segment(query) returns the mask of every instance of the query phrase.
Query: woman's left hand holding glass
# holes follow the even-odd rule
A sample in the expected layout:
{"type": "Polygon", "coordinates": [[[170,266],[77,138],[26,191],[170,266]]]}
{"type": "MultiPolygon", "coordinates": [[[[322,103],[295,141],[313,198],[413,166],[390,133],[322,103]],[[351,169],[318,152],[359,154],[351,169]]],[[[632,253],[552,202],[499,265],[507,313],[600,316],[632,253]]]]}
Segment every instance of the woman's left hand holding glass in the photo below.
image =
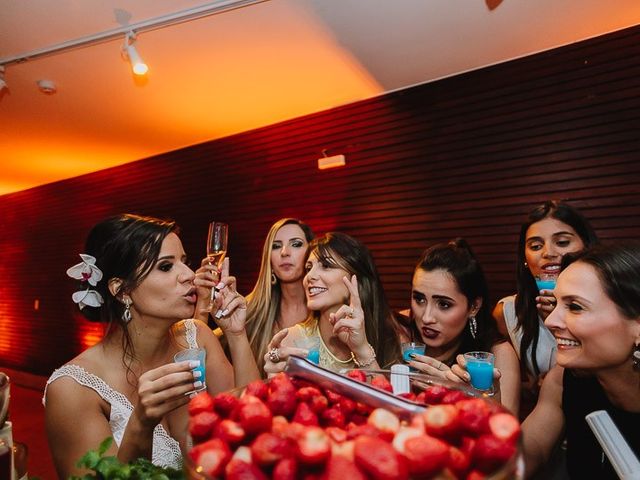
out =
{"type": "Polygon", "coordinates": [[[200,267],[196,270],[194,284],[196,288],[197,300],[195,312],[195,317],[200,319],[206,322],[207,317],[210,312],[210,306],[211,292],[219,282],[220,278],[220,272],[217,267],[211,263],[208,257],[205,257],[202,261],[200,267]]]}
{"type": "MultiPolygon", "coordinates": [[[[466,361],[463,354],[456,355],[456,363],[451,368],[451,372],[456,379],[450,377],[450,380],[470,384],[471,380],[471,377],[467,369],[466,361]]],[[[493,372],[493,385],[492,394],[499,402],[500,396],[500,383],[501,373],[498,369],[494,367],[493,372]]]]}
{"type": "Polygon", "coordinates": [[[216,294],[212,314],[216,322],[226,335],[241,335],[245,333],[245,326],[247,302],[245,298],[237,292],[236,287],[237,283],[235,277],[229,275],[229,259],[225,258],[222,267],[220,282],[216,285],[215,290],[216,294]]]}
{"type": "Polygon", "coordinates": [[[409,366],[420,372],[424,373],[431,376],[436,377],[455,382],[465,381],[454,373],[448,365],[432,357],[415,353],[409,356],[413,359],[409,362],[409,366]]]}

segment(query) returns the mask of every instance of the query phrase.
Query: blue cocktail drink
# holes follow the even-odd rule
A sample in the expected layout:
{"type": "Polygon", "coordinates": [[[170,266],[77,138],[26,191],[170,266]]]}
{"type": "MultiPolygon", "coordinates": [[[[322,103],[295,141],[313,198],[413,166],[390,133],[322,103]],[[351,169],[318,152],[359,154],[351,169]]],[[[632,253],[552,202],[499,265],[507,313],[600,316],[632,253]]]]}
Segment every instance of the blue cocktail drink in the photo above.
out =
{"type": "Polygon", "coordinates": [[[556,285],[556,280],[555,278],[551,278],[547,279],[536,278],[536,284],[539,291],[544,290],[554,290],[556,285]]]}
{"type": "Polygon", "coordinates": [[[421,343],[415,342],[402,343],[402,352],[403,360],[408,363],[408,362],[412,361],[411,355],[414,354],[424,355],[425,353],[426,345],[421,343]]]}
{"type": "Polygon", "coordinates": [[[315,349],[317,350],[309,350],[308,354],[307,355],[307,359],[317,365],[319,364],[320,358],[320,354],[319,350],[315,349]]]}
{"type": "Polygon", "coordinates": [[[492,353],[486,352],[469,352],[464,354],[464,356],[466,363],[466,368],[471,378],[471,385],[476,389],[485,391],[491,389],[493,384],[494,357],[492,353]]]}
{"type": "Polygon", "coordinates": [[[183,350],[177,353],[174,357],[174,362],[191,361],[199,361],[199,365],[193,368],[195,382],[198,381],[202,382],[202,386],[194,390],[198,392],[206,389],[206,375],[205,377],[206,369],[206,350],[203,348],[192,348],[183,350]]]}

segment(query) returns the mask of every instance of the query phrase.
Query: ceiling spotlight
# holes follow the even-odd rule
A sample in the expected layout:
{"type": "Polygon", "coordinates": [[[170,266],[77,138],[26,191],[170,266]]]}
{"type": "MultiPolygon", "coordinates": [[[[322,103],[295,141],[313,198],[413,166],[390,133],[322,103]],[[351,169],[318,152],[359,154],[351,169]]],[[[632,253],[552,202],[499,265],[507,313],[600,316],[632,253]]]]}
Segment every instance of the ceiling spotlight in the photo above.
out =
{"type": "Polygon", "coordinates": [[[125,39],[125,43],[123,47],[123,55],[129,60],[134,74],[142,76],[148,72],[148,66],[144,62],[137,51],[134,45],[136,41],[135,33],[131,32],[126,35],[125,39]]]}
{"type": "Polygon", "coordinates": [[[8,91],[8,86],[6,82],[4,74],[5,74],[5,67],[2,65],[0,65],[0,93],[3,89],[7,89],[8,91]]]}

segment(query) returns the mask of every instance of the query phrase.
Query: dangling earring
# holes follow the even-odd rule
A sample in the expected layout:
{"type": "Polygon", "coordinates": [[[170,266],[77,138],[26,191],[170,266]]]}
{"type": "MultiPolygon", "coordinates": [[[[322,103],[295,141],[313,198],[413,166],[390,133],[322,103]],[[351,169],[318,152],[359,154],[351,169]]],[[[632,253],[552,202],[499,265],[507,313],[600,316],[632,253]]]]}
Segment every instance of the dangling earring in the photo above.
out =
{"type": "Polygon", "coordinates": [[[473,316],[473,315],[469,317],[469,321],[468,323],[470,332],[473,339],[475,339],[477,334],[477,322],[475,316],[473,316]]]}
{"type": "Polygon", "coordinates": [[[633,367],[635,371],[640,371],[640,343],[639,343],[635,345],[635,347],[632,356],[633,367]]]}
{"type": "Polygon", "coordinates": [[[524,265],[524,267],[528,267],[528,264],[525,260],[524,265]]]}
{"type": "Polygon", "coordinates": [[[271,285],[276,285],[277,283],[277,278],[273,272],[271,275],[271,285]]]}
{"type": "Polygon", "coordinates": [[[125,297],[124,299],[125,309],[122,315],[122,319],[125,324],[129,323],[132,319],[132,315],[130,309],[131,304],[132,306],[132,302],[129,297],[125,297]]]}

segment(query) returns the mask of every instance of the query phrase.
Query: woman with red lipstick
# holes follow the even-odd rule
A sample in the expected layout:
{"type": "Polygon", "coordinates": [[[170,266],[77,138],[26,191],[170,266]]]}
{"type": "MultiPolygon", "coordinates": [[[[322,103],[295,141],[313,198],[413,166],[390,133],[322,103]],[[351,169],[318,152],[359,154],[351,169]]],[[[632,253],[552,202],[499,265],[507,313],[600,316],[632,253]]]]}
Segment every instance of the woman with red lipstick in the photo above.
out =
{"type": "Polygon", "coordinates": [[[374,262],[368,249],[356,239],[343,233],[331,232],[311,242],[309,255],[306,261],[306,275],[303,280],[308,308],[312,313],[306,321],[275,334],[269,346],[269,352],[264,356],[266,372],[270,374],[283,370],[287,356],[291,354],[307,354],[304,349],[296,347],[300,339],[311,337],[319,339],[319,362],[321,366],[337,371],[346,368],[378,368],[400,361],[401,356],[398,336],[394,328],[393,318],[386,301],[374,262]]]}
{"type": "Polygon", "coordinates": [[[52,373],[45,391],[47,431],[55,465],[60,478],[83,474],[75,463],[90,449],[94,449],[106,438],[112,436],[115,440],[108,453],[125,463],[144,456],[157,465],[181,467],[181,445],[186,443],[189,393],[204,386],[212,393],[224,391],[249,380],[242,372],[251,372],[250,348],[239,317],[243,308],[241,297],[235,292],[233,279],[223,274],[228,285],[217,299],[220,307],[229,311],[228,328],[233,331],[236,366],[228,362],[217,339],[206,325],[192,319],[197,301],[194,272],[189,268],[176,226],[173,222],[131,215],[120,215],[98,223],[89,234],[81,262],[68,270],[67,275],[80,280],[80,289],[72,295],[86,319],[108,324],[104,338],[52,373]],[[206,378],[199,378],[196,362],[174,362],[173,357],[180,350],[198,347],[206,349],[206,378]]]}
{"type": "Polygon", "coordinates": [[[445,244],[435,245],[425,250],[415,269],[412,284],[411,309],[411,340],[426,343],[425,355],[413,354],[409,366],[433,376],[438,376],[453,381],[469,381],[470,377],[464,368],[456,364],[457,360],[463,366],[462,354],[471,351],[485,351],[494,353],[497,380],[494,384],[503,405],[514,412],[518,412],[519,390],[520,384],[518,362],[512,347],[498,332],[496,324],[489,311],[487,284],[480,265],[466,241],[462,239],[457,239],[445,244]]]}
{"type": "Polygon", "coordinates": [[[568,264],[559,276],[554,293],[558,305],[545,320],[545,324],[552,333],[558,345],[557,364],[545,377],[536,407],[523,424],[525,460],[528,474],[532,474],[539,466],[546,464],[554,448],[567,435],[567,468],[571,478],[617,479],[618,475],[613,470],[585,419],[585,415],[598,410],[607,411],[635,454],[640,457],[640,242],[614,246],[595,246],[585,253],[568,256],[564,263],[568,264]]]}
{"type": "Polygon", "coordinates": [[[518,248],[517,279],[517,294],[500,300],[494,310],[493,314],[503,335],[508,336],[520,359],[521,373],[524,382],[522,403],[527,411],[535,402],[540,378],[550,370],[555,363],[556,344],[551,334],[544,325],[544,320],[556,305],[552,290],[544,289],[539,291],[535,279],[542,274],[558,275],[562,258],[565,254],[576,252],[593,245],[597,242],[596,234],[586,218],[578,211],[566,203],[555,201],[547,201],[530,212],[527,220],[521,227],[518,248]]]}

